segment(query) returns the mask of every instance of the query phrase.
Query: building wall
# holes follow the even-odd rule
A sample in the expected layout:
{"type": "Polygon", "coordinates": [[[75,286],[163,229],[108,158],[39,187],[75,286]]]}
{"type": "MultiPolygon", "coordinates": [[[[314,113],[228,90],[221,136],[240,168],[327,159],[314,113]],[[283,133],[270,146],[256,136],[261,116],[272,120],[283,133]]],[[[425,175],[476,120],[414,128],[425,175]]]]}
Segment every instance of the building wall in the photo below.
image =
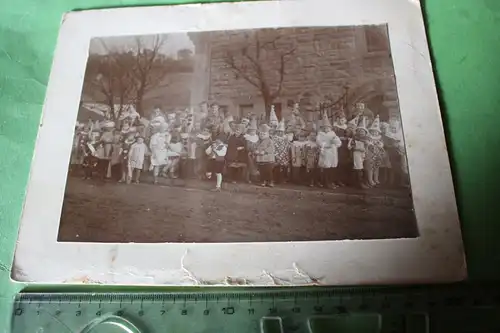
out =
{"type": "MultiPolygon", "coordinates": [[[[361,101],[366,102],[376,113],[397,115],[399,111],[396,88],[387,31],[383,25],[369,27],[303,28],[268,29],[259,31],[259,39],[263,42],[271,40],[277,35],[281,35],[276,44],[280,50],[296,49],[286,64],[282,92],[275,102],[282,104],[283,116],[287,116],[289,110],[286,105],[300,100],[306,95],[310,96],[310,103],[315,104],[322,100],[326,94],[338,99],[343,93],[345,85],[349,87],[349,104],[361,101]]],[[[194,72],[199,84],[208,84],[207,99],[226,106],[232,114],[239,115],[240,110],[249,111],[253,104],[253,112],[264,113],[264,103],[259,90],[233,71],[227,63],[228,51],[240,65],[243,58],[241,51],[245,45],[250,45],[248,52],[254,55],[252,31],[227,31],[213,32],[204,40],[205,60],[208,61],[209,70],[194,72]]],[[[261,52],[260,62],[264,70],[266,81],[272,86],[276,86],[278,81],[279,53],[271,50],[261,52]]],[[[251,65],[247,60],[247,68],[251,65]]],[[[246,73],[252,73],[250,69],[246,73]]]]}

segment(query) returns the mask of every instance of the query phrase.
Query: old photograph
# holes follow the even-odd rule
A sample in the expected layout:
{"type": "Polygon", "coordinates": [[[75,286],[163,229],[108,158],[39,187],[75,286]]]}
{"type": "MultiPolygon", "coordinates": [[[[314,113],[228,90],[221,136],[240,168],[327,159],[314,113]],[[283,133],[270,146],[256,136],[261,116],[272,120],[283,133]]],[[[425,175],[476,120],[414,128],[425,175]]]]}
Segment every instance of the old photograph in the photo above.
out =
{"type": "Polygon", "coordinates": [[[295,1],[253,1],[91,10],[66,13],[61,23],[29,177],[11,278],[29,283],[68,284],[250,286],[305,285],[371,285],[460,281],[467,275],[458,212],[433,70],[419,2],[395,0],[299,0],[295,1]]]}
{"type": "Polygon", "coordinates": [[[404,238],[417,237],[418,231],[413,208],[399,104],[387,24],[332,27],[312,27],[236,30],[95,38],[91,39],[64,197],[58,240],[72,242],[245,242],[404,238]]]}

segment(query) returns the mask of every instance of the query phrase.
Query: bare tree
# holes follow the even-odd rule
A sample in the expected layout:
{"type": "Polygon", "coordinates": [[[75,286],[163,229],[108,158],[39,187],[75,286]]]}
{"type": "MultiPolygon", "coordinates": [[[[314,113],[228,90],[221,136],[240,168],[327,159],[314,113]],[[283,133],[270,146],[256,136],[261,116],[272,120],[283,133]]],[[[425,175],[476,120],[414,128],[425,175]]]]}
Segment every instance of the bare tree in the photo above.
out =
{"type": "Polygon", "coordinates": [[[104,56],[89,56],[84,84],[84,90],[98,92],[93,97],[97,99],[96,102],[106,104],[109,109],[107,115],[110,119],[115,120],[119,118],[123,112],[124,106],[129,100],[130,95],[134,88],[134,84],[131,71],[127,69],[124,58],[115,53],[111,53],[104,56]],[[119,109],[114,109],[117,103],[119,109]]]}
{"type": "Polygon", "coordinates": [[[166,41],[166,35],[155,35],[153,38],[152,45],[147,48],[141,37],[135,37],[136,48],[135,52],[136,60],[133,70],[135,85],[135,99],[134,97],[137,112],[142,115],[143,113],[142,105],[145,94],[152,88],[157,88],[165,78],[169,70],[169,66],[167,66],[168,58],[159,52],[166,41]]]}
{"type": "Polygon", "coordinates": [[[285,49],[278,45],[283,36],[275,29],[261,31],[257,30],[250,32],[243,44],[236,52],[228,52],[225,59],[226,64],[235,74],[236,78],[240,77],[259,90],[263,98],[266,109],[266,116],[268,117],[272,103],[282,93],[284,79],[286,75],[285,68],[295,50],[295,46],[290,46],[285,49]],[[268,65],[272,64],[274,68],[270,69],[268,65]],[[274,34],[269,33],[274,30],[274,34]]]}
{"type": "Polygon", "coordinates": [[[127,50],[122,49],[113,49],[108,46],[105,39],[98,39],[100,47],[104,50],[104,54],[91,54],[88,60],[84,83],[84,91],[90,94],[94,101],[108,105],[112,119],[119,119],[125,110],[127,105],[135,105],[137,113],[144,115],[143,102],[147,94],[153,90],[160,90],[169,86],[171,81],[167,79],[169,73],[192,72],[192,59],[177,59],[169,57],[161,51],[166,41],[166,35],[149,36],[135,37],[127,50]]]}

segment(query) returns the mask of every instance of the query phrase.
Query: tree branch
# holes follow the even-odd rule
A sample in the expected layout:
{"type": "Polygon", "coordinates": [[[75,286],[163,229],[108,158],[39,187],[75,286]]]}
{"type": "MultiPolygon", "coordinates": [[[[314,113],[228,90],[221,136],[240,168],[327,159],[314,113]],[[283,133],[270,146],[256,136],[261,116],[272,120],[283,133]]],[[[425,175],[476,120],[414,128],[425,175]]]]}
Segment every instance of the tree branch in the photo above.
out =
{"type": "Polygon", "coordinates": [[[292,54],[296,51],[296,47],[286,52],[281,54],[280,56],[280,60],[279,75],[280,76],[278,84],[277,90],[273,93],[270,95],[274,98],[278,97],[282,90],[285,74],[285,64],[287,61],[286,57],[292,54]]]}
{"type": "Polygon", "coordinates": [[[253,79],[249,76],[240,68],[236,65],[235,61],[233,56],[228,56],[225,60],[225,62],[235,73],[239,75],[246,80],[246,81],[254,86],[259,89],[261,88],[260,84],[253,79]]]}

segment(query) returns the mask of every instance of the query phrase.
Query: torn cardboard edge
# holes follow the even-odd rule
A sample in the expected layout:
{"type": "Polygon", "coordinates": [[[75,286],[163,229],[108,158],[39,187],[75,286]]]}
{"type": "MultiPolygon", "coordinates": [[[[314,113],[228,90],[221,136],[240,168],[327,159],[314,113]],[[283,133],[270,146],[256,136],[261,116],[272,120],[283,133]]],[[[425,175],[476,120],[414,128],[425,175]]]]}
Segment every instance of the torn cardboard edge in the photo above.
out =
{"type": "MultiPolygon", "coordinates": [[[[177,273],[182,272],[181,281],[171,282],[164,281],[159,283],[156,276],[145,274],[142,277],[152,281],[156,285],[179,285],[184,286],[188,285],[197,286],[317,286],[322,285],[322,278],[317,278],[308,273],[295,262],[292,263],[292,268],[281,273],[270,272],[269,270],[263,269],[261,274],[254,279],[235,276],[226,276],[220,279],[210,280],[199,278],[194,272],[195,268],[188,268],[185,263],[190,250],[186,250],[180,260],[180,267],[177,273]]],[[[115,282],[105,279],[98,279],[90,277],[93,274],[84,274],[83,272],[73,278],[63,280],[62,283],[67,284],[110,284],[115,282]]],[[[18,282],[33,282],[28,279],[24,280],[27,276],[24,274],[18,274],[18,282]]],[[[13,270],[22,273],[21,269],[17,268],[13,270]]],[[[172,272],[171,276],[173,277],[178,274],[172,272]]],[[[130,271],[129,275],[137,275],[130,271]]],[[[117,274],[109,272],[110,276],[117,274]]],[[[139,275],[135,277],[141,278],[139,275]]]]}

